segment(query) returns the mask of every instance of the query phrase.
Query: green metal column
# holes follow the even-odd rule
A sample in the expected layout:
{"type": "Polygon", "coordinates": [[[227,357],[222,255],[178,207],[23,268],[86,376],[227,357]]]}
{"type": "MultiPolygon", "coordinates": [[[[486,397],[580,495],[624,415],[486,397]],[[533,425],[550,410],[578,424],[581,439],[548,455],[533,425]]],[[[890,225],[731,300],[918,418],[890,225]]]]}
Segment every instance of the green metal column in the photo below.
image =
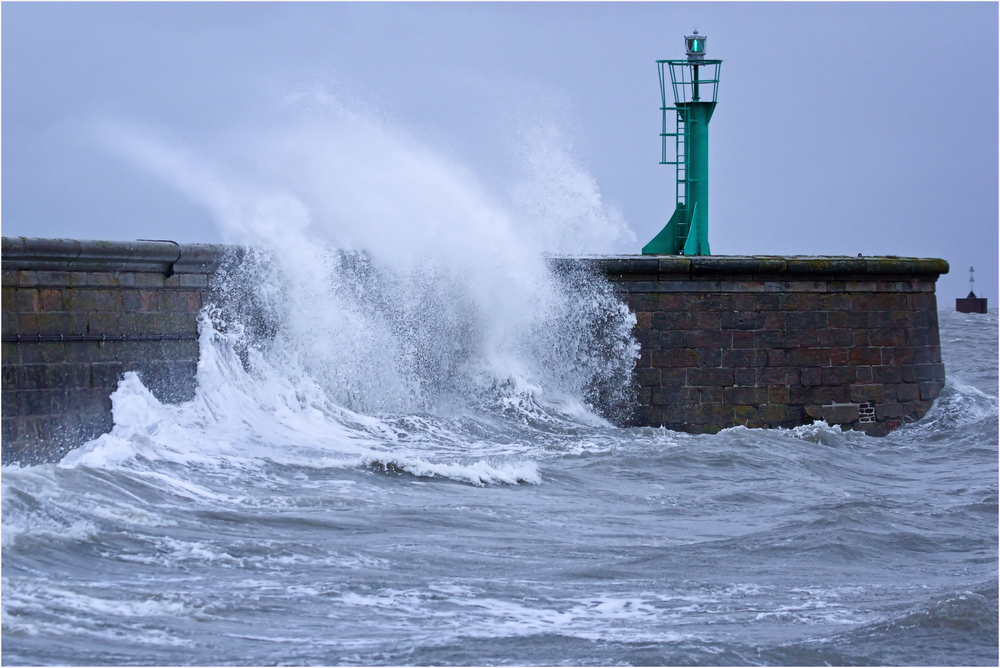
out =
{"type": "Polygon", "coordinates": [[[716,102],[699,102],[687,102],[686,146],[688,162],[686,204],[689,212],[688,233],[682,251],[684,255],[709,255],[708,231],[709,211],[709,171],[708,150],[709,136],[708,125],[715,108],[716,102]]]}

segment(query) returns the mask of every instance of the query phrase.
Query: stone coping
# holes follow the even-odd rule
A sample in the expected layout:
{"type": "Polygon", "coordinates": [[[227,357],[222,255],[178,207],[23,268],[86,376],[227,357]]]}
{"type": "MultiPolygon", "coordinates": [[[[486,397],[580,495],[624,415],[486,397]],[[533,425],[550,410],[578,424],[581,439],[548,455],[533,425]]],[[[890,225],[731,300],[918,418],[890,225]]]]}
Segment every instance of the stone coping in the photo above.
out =
{"type": "Polygon", "coordinates": [[[584,255],[580,256],[552,258],[557,262],[581,260],[594,261],[606,273],[619,276],[663,274],[706,275],[860,275],[933,276],[949,273],[949,264],[943,259],[887,256],[852,257],[848,256],[700,256],[640,255],[584,255]]]}
{"type": "Polygon", "coordinates": [[[126,242],[18,237],[2,237],[2,266],[4,270],[91,271],[157,272],[169,276],[176,273],[210,273],[216,268],[225,254],[235,247],[215,244],[180,244],[170,241],[151,241],[143,240],[126,242]]]}
{"type": "MultiPolygon", "coordinates": [[[[639,255],[582,255],[552,257],[553,262],[593,261],[606,273],[619,276],[665,274],[697,276],[708,275],[862,275],[935,276],[948,273],[949,265],[943,259],[884,256],[855,257],[845,256],[699,256],[639,255]]],[[[236,246],[217,244],[180,244],[170,241],[133,241],[125,242],[19,237],[2,237],[3,268],[75,271],[151,271],[165,273],[210,273],[227,253],[238,251],[236,246]]]]}

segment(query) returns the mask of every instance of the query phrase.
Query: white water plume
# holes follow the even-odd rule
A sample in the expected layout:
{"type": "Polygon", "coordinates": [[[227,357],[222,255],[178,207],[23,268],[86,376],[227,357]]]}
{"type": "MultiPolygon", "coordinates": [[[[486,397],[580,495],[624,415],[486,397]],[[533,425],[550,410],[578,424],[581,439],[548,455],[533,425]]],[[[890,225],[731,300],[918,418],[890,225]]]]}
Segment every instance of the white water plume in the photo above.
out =
{"type": "Polygon", "coordinates": [[[624,407],[637,346],[630,336],[634,318],[602,278],[580,269],[552,270],[549,255],[610,252],[617,241],[630,235],[619,214],[603,205],[596,182],[576,164],[556,131],[526,132],[520,154],[522,181],[498,194],[485,187],[469,169],[386,123],[327,105],[324,114],[309,113],[269,127],[237,130],[198,151],[179,148],[135,129],[107,128],[105,134],[116,148],[210,209],[228,238],[251,249],[222,272],[215,326],[233,334],[247,368],[262,376],[264,368],[299,369],[336,405],[368,415],[489,410],[518,415],[555,413],[579,416],[597,408],[612,418],[624,407]]]}

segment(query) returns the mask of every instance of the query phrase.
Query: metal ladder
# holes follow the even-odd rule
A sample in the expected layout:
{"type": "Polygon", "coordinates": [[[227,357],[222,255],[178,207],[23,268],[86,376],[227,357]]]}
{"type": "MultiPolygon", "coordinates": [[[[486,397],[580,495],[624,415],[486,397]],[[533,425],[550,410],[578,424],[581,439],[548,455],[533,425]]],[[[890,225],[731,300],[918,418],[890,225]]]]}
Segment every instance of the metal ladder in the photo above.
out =
{"type": "MultiPolygon", "coordinates": [[[[677,208],[686,208],[688,161],[686,146],[687,109],[675,107],[664,107],[660,107],[663,113],[661,137],[662,141],[661,159],[660,164],[674,165],[676,169],[675,176],[675,199],[677,208]],[[667,132],[668,126],[668,112],[674,112],[675,122],[674,132],[667,132]],[[674,160],[668,160],[668,150],[669,138],[674,138],[674,160]]],[[[686,220],[678,223],[678,238],[686,237],[688,224],[686,220]]]]}

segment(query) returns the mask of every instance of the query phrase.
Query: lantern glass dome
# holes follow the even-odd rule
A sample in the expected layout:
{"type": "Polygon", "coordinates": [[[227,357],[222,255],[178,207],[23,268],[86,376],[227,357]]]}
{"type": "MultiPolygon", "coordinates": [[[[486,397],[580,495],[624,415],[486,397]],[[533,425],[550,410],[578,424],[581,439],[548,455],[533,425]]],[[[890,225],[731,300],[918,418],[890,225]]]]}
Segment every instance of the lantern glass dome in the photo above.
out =
{"type": "Polygon", "coordinates": [[[685,36],[686,51],[688,59],[703,59],[705,55],[706,43],[707,36],[699,35],[696,29],[695,30],[693,35],[685,36]]]}

